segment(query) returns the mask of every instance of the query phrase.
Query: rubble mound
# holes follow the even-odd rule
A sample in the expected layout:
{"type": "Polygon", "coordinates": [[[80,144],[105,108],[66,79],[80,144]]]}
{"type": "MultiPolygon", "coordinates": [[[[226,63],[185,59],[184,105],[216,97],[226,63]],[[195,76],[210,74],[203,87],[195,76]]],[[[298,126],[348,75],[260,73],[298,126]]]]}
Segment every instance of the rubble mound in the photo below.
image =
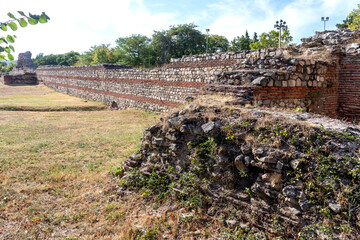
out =
{"type": "Polygon", "coordinates": [[[360,129],[355,126],[335,130],[321,124],[317,126],[271,113],[231,107],[208,107],[192,105],[170,115],[157,124],[147,128],[142,139],[142,147],[123,163],[121,173],[121,188],[151,193],[163,202],[174,201],[189,209],[202,209],[209,216],[221,216],[223,226],[239,230],[257,232],[257,237],[268,239],[279,237],[287,239],[345,238],[350,239],[360,234],[360,184],[360,129]]]}
{"type": "MultiPolygon", "coordinates": [[[[321,56],[325,59],[331,59],[331,55],[338,54],[360,54],[360,30],[341,29],[343,30],[335,30],[320,32],[316,32],[315,35],[308,38],[301,39],[302,43],[296,48],[296,52],[301,54],[304,56],[312,56],[314,59],[317,56],[321,56]]],[[[293,48],[289,47],[289,51],[293,48]]]]}

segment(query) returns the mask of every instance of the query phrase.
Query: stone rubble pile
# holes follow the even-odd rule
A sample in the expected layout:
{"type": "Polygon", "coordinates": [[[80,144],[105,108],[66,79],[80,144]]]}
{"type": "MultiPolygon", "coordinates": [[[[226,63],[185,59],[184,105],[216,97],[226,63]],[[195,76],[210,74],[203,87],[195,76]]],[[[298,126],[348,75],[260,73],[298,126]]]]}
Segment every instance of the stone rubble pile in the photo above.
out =
{"type": "MultiPolygon", "coordinates": [[[[191,105],[186,109],[171,114],[160,123],[147,128],[142,139],[141,149],[130,157],[123,165],[126,172],[139,169],[142,174],[150,176],[154,170],[162,176],[168,175],[176,181],[183,174],[198,166],[193,166],[194,158],[189,147],[204,146],[204,139],[227,139],[225,132],[232,126],[241,126],[239,132],[234,131],[232,139],[237,144],[222,141],[216,154],[206,159],[205,166],[199,166],[204,174],[200,178],[209,179],[209,187],[201,186],[199,191],[211,198],[212,205],[208,209],[208,214],[213,215],[215,206],[225,201],[242,208],[242,213],[234,221],[248,224],[254,221],[254,215],[262,215],[263,222],[256,223],[271,232],[271,224],[270,219],[275,215],[295,228],[312,223],[312,215],[325,204],[336,215],[342,208],[341,202],[335,196],[329,195],[327,200],[321,204],[310,199],[314,197],[306,189],[305,177],[319,164],[312,160],[312,156],[305,150],[306,141],[311,141],[315,144],[320,144],[319,139],[306,140],[304,135],[300,134],[289,142],[280,142],[274,145],[274,139],[270,140],[270,136],[255,135],[257,140],[251,140],[251,126],[255,126],[256,122],[260,122],[269,115],[262,112],[254,112],[245,120],[241,117],[244,113],[237,109],[229,111],[214,107],[207,108],[191,105]],[[259,142],[266,142],[268,136],[270,144],[262,144],[259,142]],[[253,195],[244,193],[250,189],[253,195]],[[177,170],[169,172],[169,167],[177,170]],[[301,172],[301,176],[295,174],[301,172]],[[292,176],[291,181],[288,176],[292,176]]],[[[347,156],[357,156],[356,152],[359,148],[360,144],[355,142],[340,142],[332,139],[320,147],[326,151],[330,151],[334,158],[341,160],[345,152],[347,156]]],[[[297,135],[301,130],[301,126],[283,122],[279,123],[278,134],[290,134],[289,129],[293,130],[297,135]]],[[[333,185],[339,192],[349,184],[349,180],[340,178],[333,185]]],[[[325,189],[334,180],[324,179],[322,184],[325,189]]],[[[182,191],[179,186],[175,184],[176,191],[182,191]]]]}
{"type": "Polygon", "coordinates": [[[360,44],[359,46],[360,38],[360,31],[356,30],[345,29],[343,30],[338,30],[330,31],[318,32],[312,37],[300,39],[303,43],[299,45],[302,52],[317,54],[315,53],[318,52],[341,53],[360,54],[360,44]]]}

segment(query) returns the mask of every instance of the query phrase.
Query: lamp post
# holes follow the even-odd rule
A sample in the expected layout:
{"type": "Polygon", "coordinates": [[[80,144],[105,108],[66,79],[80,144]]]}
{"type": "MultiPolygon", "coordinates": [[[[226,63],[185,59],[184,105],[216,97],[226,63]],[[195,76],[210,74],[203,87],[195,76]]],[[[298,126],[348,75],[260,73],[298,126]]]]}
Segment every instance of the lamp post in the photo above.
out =
{"type": "Polygon", "coordinates": [[[289,27],[286,24],[286,22],[282,20],[279,21],[281,22],[277,21],[276,22],[275,26],[274,24],[274,29],[275,27],[278,31],[279,29],[279,48],[281,48],[281,42],[282,30],[285,29],[285,30],[289,27]]]}
{"type": "Polygon", "coordinates": [[[326,29],[326,21],[329,21],[329,17],[321,17],[321,21],[325,22],[324,23],[324,32],[326,29]]]}
{"type": "Polygon", "coordinates": [[[206,53],[208,53],[209,37],[209,33],[210,29],[206,29],[207,34],[206,45],[206,53]]]}

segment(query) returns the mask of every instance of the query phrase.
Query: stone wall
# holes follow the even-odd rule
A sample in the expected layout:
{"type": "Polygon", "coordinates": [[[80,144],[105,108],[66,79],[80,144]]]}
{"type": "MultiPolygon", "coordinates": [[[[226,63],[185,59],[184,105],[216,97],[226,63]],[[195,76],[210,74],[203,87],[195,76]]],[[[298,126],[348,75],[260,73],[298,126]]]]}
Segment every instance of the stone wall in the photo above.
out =
{"type": "Polygon", "coordinates": [[[43,66],[36,70],[38,80],[48,86],[58,91],[80,97],[104,102],[112,108],[121,109],[130,107],[144,109],[156,112],[166,111],[170,108],[181,106],[188,97],[201,93],[209,94],[214,93],[233,95],[236,99],[233,104],[246,104],[293,109],[299,108],[308,111],[323,114],[328,116],[359,120],[360,111],[359,90],[360,74],[356,69],[360,62],[357,58],[360,51],[360,45],[349,40],[358,38],[359,32],[344,31],[340,32],[328,31],[304,40],[302,46],[292,46],[282,49],[273,48],[213,54],[205,54],[172,59],[170,63],[160,68],[146,69],[133,69],[129,66],[117,65],[76,66],[68,67],[43,66]]]}
{"type": "Polygon", "coordinates": [[[290,58],[284,57],[286,50],[281,50],[271,51],[271,49],[261,49],[263,50],[251,51],[250,56],[242,60],[237,64],[233,66],[232,70],[218,73],[213,83],[206,86],[206,92],[219,92],[224,94],[237,96],[237,101],[233,104],[249,104],[270,107],[275,107],[295,109],[298,108],[334,117],[338,117],[337,108],[338,101],[337,92],[338,70],[337,57],[334,57],[334,63],[330,63],[323,61],[317,61],[308,59],[290,58]]]}
{"type": "Polygon", "coordinates": [[[18,56],[17,66],[11,71],[7,74],[1,77],[1,82],[5,84],[37,84],[38,82],[35,72],[36,67],[35,66],[31,58],[32,55],[30,51],[28,51],[24,53],[20,53],[18,56]]]}
{"type": "Polygon", "coordinates": [[[22,72],[18,74],[7,75],[3,75],[1,78],[1,82],[7,85],[16,84],[37,84],[38,82],[36,74],[33,72],[22,72]]]}
{"type": "Polygon", "coordinates": [[[189,64],[184,63],[176,64],[171,63],[161,68],[147,69],[133,69],[127,66],[117,65],[107,65],[85,66],[59,67],[47,66],[39,67],[36,72],[39,81],[52,88],[58,91],[72,95],[103,102],[112,107],[121,109],[130,107],[144,109],[156,112],[166,111],[170,108],[177,107],[183,104],[186,98],[197,94],[199,90],[215,78],[214,73],[227,70],[230,65],[234,63],[234,60],[217,60],[208,62],[193,62],[189,64]]]}

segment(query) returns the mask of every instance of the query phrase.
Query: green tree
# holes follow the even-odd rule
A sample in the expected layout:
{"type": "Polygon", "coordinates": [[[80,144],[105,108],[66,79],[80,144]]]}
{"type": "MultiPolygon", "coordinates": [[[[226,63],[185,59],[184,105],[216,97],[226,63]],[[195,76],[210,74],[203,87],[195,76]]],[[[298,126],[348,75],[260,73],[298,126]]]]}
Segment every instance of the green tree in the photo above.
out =
{"type": "Polygon", "coordinates": [[[181,24],[177,26],[172,26],[168,32],[169,36],[170,36],[174,46],[170,49],[171,57],[175,58],[179,58],[185,55],[192,55],[199,54],[205,52],[206,41],[205,37],[199,30],[195,30],[197,26],[192,23],[190,24],[181,24]]]}
{"type": "Polygon", "coordinates": [[[119,57],[118,63],[139,67],[144,67],[148,66],[149,55],[149,51],[151,56],[152,52],[150,46],[150,41],[152,40],[145,36],[137,34],[129,37],[119,38],[116,41],[117,46],[116,47],[116,51],[119,57]]]}
{"type": "Polygon", "coordinates": [[[248,50],[252,49],[250,47],[251,44],[256,42],[259,41],[258,38],[257,34],[255,31],[252,40],[250,37],[247,30],[246,29],[245,35],[243,35],[240,37],[238,36],[234,38],[231,42],[229,49],[229,51],[235,51],[248,50]]]}
{"type": "Polygon", "coordinates": [[[171,37],[170,35],[169,37],[168,31],[163,30],[161,31],[154,31],[154,33],[152,37],[151,46],[155,60],[155,64],[157,65],[161,65],[169,62],[169,61],[171,57],[171,53],[170,51],[173,47],[173,43],[171,37]]]}
{"type": "MultiPolygon", "coordinates": [[[[278,47],[279,42],[279,32],[274,30],[271,31],[267,33],[262,33],[260,36],[259,41],[251,43],[250,46],[251,49],[259,49],[270,48],[274,48],[278,47]]],[[[282,34],[281,45],[282,47],[285,46],[291,42],[293,38],[290,34],[290,32],[287,28],[286,30],[284,30],[282,34]]]]}
{"type": "Polygon", "coordinates": [[[7,73],[11,71],[16,65],[16,63],[12,63],[0,62],[0,65],[1,73],[7,73]]]}
{"type": "Polygon", "coordinates": [[[83,65],[100,64],[109,63],[113,64],[118,62],[119,61],[119,57],[114,48],[110,48],[110,44],[103,44],[101,45],[96,45],[91,47],[90,50],[85,52],[79,56],[78,57],[78,62],[74,65],[83,65]]]}
{"type": "Polygon", "coordinates": [[[229,50],[232,51],[249,50],[250,48],[251,40],[249,36],[247,29],[244,36],[243,34],[241,37],[238,36],[234,38],[231,42],[231,44],[229,50]]]}
{"type": "Polygon", "coordinates": [[[94,47],[91,47],[89,51],[86,51],[83,53],[78,57],[78,62],[74,65],[90,65],[92,63],[94,54],[94,50],[96,47],[97,46],[92,46],[94,47]]]}
{"type": "Polygon", "coordinates": [[[67,53],[58,55],[56,59],[57,65],[70,66],[75,65],[78,60],[80,54],[77,52],[72,51],[67,53]]]}
{"type": "Polygon", "coordinates": [[[253,39],[252,38],[252,43],[259,41],[258,37],[256,32],[254,32],[253,39]]]}
{"type": "Polygon", "coordinates": [[[95,46],[95,47],[91,64],[95,64],[112,63],[112,64],[117,62],[119,58],[116,54],[115,51],[115,49],[111,48],[110,49],[110,44],[101,44],[103,45],[95,46]]]}
{"type": "Polygon", "coordinates": [[[352,30],[356,30],[360,29],[360,4],[358,4],[358,8],[353,10],[346,18],[347,19],[343,20],[343,23],[339,24],[336,25],[337,28],[340,29],[350,28],[352,30]]]}
{"type": "Polygon", "coordinates": [[[33,60],[33,61],[36,67],[40,66],[41,65],[57,65],[57,60],[56,62],[57,56],[53,54],[47,55],[42,54],[44,53],[39,53],[33,60]]]}
{"type": "Polygon", "coordinates": [[[68,66],[75,65],[75,64],[78,60],[78,58],[80,54],[76,52],[72,51],[64,54],[55,54],[45,55],[45,57],[43,53],[38,54],[33,60],[34,63],[36,67],[40,66],[41,65],[61,65],[68,66]]]}
{"type": "Polygon", "coordinates": [[[175,26],[171,26],[169,30],[161,31],[155,31],[152,37],[153,39],[151,44],[153,51],[156,56],[156,64],[163,64],[169,62],[170,58],[179,58],[185,55],[191,55],[200,54],[205,52],[206,40],[206,36],[196,29],[196,25],[192,23],[189,24],[182,24],[175,26]]]}
{"type": "Polygon", "coordinates": [[[210,53],[222,52],[226,52],[228,50],[229,46],[229,42],[227,38],[223,36],[217,35],[211,35],[208,40],[209,48],[210,49],[208,49],[210,53]]]}
{"type": "MultiPolygon", "coordinates": [[[[30,13],[27,15],[23,12],[22,11],[18,11],[19,16],[21,17],[16,17],[13,13],[8,13],[9,20],[0,24],[0,28],[2,31],[6,31],[10,28],[12,31],[16,31],[18,29],[18,25],[16,24],[19,24],[19,26],[24,27],[28,26],[28,24],[33,25],[35,25],[39,23],[44,23],[49,22],[47,21],[51,19],[43,12],[41,15],[34,15],[30,13]]],[[[7,34],[9,35],[2,37],[0,35],[0,61],[8,59],[12,61],[14,60],[13,54],[12,56],[11,51],[14,52],[15,50],[12,44],[13,43],[15,42],[16,35],[7,34]]]]}

